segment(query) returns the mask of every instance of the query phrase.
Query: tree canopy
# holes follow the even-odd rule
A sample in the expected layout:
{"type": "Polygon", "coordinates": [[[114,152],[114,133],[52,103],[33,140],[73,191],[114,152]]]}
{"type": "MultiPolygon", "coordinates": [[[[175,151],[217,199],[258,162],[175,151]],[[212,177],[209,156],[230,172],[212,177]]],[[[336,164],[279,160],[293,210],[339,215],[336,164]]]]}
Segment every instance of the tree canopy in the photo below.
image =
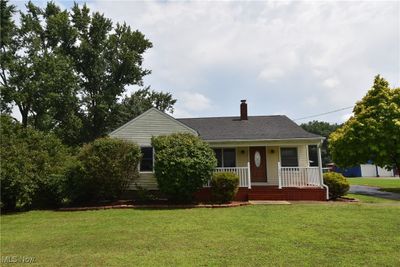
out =
{"type": "Polygon", "coordinates": [[[341,125],[335,124],[330,124],[329,122],[317,121],[315,120],[310,122],[301,124],[300,126],[305,130],[312,133],[320,135],[326,138],[323,142],[321,148],[321,154],[322,162],[324,166],[327,164],[332,162],[332,160],[328,146],[329,135],[339,127],[341,125]]]}
{"type": "Polygon", "coordinates": [[[17,106],[21,114],[23,127],[30,125],[39,130],[55,132],[65,143],[75,145],[90,141],[105,135],[121,123],[133,118],[151,105],[164,110],[173,111],[172,106],[176,102],[169,93],[151,91],[147,88],[142,89],[130,96],[125,97],[127,86],[143,86],[143,77],[151,72],[142,66],[144,53],[153,45],[139,30],[133,30],[125,23],[115,23],[98,12],[91,13],[87,6],[75,4],[71,10],[63,10],[53,2],[48,3],[43,9],[29,1],[26,6],[26,11],[20,12],[20,23],[14,23],[13,18],[16,8],[5,0],[1,0],[1,65],[0,76],[2,112],[10,112],[13,106],[17,106]]]}
{"type": "Polygon", "coordinates": [[[330,135],[330,141],[329,146],[331,150],[334,162],[339,166],[347,167],[365,163],[371,160],[378,166],[391,169],[395,166],[400,170],[400,88],[391,89],[388,82],[383,77],[376,76],[372,87],[361,101],[357,102],[353,110],[354,115],[342,126],[330,135]]]}

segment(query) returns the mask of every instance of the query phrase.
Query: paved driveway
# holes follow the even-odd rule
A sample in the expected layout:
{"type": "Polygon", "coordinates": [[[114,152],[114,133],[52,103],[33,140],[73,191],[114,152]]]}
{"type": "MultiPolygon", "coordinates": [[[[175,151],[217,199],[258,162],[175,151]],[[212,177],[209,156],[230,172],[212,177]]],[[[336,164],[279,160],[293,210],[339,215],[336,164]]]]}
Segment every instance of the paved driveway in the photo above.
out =
{"type": "Polygon", "coordinates": [[[400,200],[400,194],[391,192],[380,191],[379,188],[380,187],[363,186],[359,185],[351,185],[350,188],[349,193],[354,193],[359,194],[372,196],[377,197],[394,200],[400,200]]]}

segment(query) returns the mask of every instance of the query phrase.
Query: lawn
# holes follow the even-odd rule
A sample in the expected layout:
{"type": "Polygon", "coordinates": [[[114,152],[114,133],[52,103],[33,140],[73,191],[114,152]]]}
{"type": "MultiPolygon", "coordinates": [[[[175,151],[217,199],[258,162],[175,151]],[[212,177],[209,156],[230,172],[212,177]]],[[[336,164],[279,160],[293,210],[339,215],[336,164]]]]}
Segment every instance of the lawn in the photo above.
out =
{"type": "Polygon", "coordinates": [[[382,188],[379,190],[400,193],[400,178],[391,179],[383,178],[347,178],[350,184],[353,185],[359,185],[372,186],[382,188]]]}
{"type": "Polygon", "coordinates": [[[233,266],[400,266],[400,205],[391,203],[370,204],[358,203],[333,203],[317,204],[263,205],[216,209],[198,209],[142,210],[136,209],[70,212],[35,211],[17,214],[1,216],[1,251],[2,259],[6,256],[34,256],[39,266],[74,266],[78,265],[103,266],[176,266],[233,266]]]}

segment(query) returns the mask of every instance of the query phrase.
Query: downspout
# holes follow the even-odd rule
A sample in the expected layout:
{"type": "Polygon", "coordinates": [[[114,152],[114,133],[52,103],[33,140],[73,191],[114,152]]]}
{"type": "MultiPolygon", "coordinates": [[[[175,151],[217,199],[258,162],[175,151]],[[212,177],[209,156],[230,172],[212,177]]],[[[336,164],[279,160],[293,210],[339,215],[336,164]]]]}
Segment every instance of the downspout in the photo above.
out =
{"type": "Polygon", "coordinates": [[[318,149],[318,162],[320,177],[320,182],[322,187],[326,189],[326,200],[329,200],[329,190],[328,186],[324,184],[323,177],[322,165],[321,148],[323,140],[321,140],[321,143],[317,145],[318,149]]]}

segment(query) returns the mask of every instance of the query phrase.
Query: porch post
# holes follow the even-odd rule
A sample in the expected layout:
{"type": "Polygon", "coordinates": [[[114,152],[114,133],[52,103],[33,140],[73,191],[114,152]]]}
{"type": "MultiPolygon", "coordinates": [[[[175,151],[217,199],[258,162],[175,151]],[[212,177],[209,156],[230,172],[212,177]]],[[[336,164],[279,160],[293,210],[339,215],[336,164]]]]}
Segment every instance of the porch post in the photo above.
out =
{"type": "Polygon", "coordinates": [[[248,184],[248,188],[251,189],[251,181],[250,172],[251,174],[250,169],[250,162],[247,162],[247,170],[248,184]]]}
{"type": "Polygon", "coordinates": [[[281,164],[282,163],[278,162],[278,177],[279,189],[282,189],[281,172],[281,164]]]}
{"type": "Polygon", "coordinates": [[[321,143],[317,145],[318,155],[318,163],[320,178],[320,184],[322,187],[323,183],[323,175],[322,164],[321,149],[322,141],[321,143]]]}

